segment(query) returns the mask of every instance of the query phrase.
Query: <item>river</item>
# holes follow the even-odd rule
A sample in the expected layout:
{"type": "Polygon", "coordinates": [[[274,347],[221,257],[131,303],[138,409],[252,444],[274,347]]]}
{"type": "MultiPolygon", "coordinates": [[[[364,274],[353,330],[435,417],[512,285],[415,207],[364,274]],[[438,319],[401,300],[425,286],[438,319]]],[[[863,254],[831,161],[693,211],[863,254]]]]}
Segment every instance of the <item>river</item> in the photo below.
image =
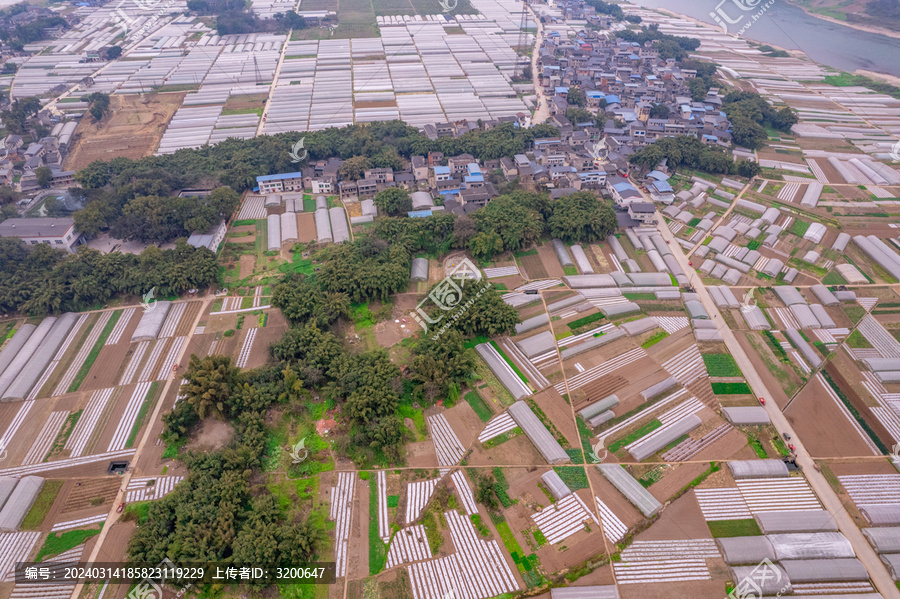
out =
{"type": "MultiPolygon", "coordinates": [[[[800,8],[781,0],[775,0],[766,12],[742,34],[746,37],[758,42],[771,44],[788,49],[798,49],[803,51],[814,61],[845,71],[852,72],[859,69],[889,74],[900,77],[900,39],[863,31],[829,22],[809,15],[800,8]]],[[[720,0],[629,0],[634,4],[647,8],[662,8],[710,23],[716,24],[710,14],[719,4],[720,0]]],[[[727,0],[721,7],[735,20],[740,13],[731,0],[727,0]]],[[[730,31],[734,31],[749,19],[744,18],[742,23],[731,26],[730,31]]],[[[760,1],[758,8],[766,3],[760,1]]],[[[755,9],[747,14],[755,14],[755,9]]]]}

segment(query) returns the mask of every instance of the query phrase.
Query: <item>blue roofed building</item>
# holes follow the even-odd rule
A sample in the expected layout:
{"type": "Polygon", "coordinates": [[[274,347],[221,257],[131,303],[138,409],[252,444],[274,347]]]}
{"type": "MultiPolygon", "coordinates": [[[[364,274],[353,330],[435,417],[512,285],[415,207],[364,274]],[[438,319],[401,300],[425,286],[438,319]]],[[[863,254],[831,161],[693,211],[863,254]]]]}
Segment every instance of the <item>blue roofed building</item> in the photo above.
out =
{"type": "Polygon", "coordinates": [[[275,193],[289,191],[303,191],[303,172],[293,172],[287,173],[259,176],[256,179],[259,189],[261,193],[275,193]]]}

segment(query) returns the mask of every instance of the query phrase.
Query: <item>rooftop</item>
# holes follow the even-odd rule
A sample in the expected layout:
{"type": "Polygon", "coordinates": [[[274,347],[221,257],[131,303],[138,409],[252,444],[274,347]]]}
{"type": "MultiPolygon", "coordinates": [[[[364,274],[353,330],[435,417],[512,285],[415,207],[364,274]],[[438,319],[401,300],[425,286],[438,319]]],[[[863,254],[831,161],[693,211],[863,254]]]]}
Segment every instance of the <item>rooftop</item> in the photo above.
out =
{"type": "Polygon", "coordinates": [[[67,231],[74,226],[74,219],[70,217],[52,218],[44,218],[36,217],[34,218],[13,218],[0,223],[0,237],[61,237],[67,231]]]}

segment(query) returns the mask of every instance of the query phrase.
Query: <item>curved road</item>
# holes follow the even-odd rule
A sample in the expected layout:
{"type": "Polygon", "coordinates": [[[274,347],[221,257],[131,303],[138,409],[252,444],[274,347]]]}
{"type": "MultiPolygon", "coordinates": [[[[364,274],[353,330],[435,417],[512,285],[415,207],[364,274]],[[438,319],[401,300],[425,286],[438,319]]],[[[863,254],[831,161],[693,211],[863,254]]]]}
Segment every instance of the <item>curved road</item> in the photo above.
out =
{"type": "Polygon", "coordinates": [[[526,8],[529,12],[536,25],[537,31],[535,42],[532,53],[532,59],[531,66],[533,83],[538,105],[532,117],[532,124],[539,124],[544,122],[550,117],[550,113],[547,98],[540,83],[538,67],[538,58],[543,41],[544,33],[543,25],[540,20],[530,6],[526,4],[526,8]]]}
{"type": "MultiPolygon", "coordinates": [[[[900,598],[900,592],[878,556],[867,541],[842,504],[839,498],[823,475],[816,468],[813,460],[781,410],[774,401],[767,401],[765,408],[778,434],[789,433],[796,448],[796,463],[803,468],[807,480],[827,511],[832,514],[840,530],[850,542],[858,558],[867,569],[876,588],[885,597],[900,598]]],[[[658,230],[673,249],[672,253],[688,277],[705,309],[718,322],[723,324],[720,329],[725,345],[734,358],[756,396],[769,398],[773,397],[734,334],[723,319],[700,277],[688,264],[688,259],[664,221],[660,219],[658,230]]]]}

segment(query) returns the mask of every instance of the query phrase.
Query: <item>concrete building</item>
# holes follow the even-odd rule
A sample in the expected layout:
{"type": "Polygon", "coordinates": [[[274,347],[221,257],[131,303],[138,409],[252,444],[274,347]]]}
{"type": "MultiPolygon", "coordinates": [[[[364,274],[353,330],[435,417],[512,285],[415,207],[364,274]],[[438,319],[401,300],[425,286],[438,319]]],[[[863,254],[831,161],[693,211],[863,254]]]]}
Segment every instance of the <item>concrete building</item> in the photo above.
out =
{"type": "Polygon", "coordinates": [[[20,218],[8,219],[0,224],[0,237],[18,238],[28,245],[36,245],[40,243],[48,244],[59,249],[64,249],[69,252],[73,252],[77,246],[86,242],[82,234],[76,231],[74,227],[74,219],[69,217],[60,218],[20,218]]]}

